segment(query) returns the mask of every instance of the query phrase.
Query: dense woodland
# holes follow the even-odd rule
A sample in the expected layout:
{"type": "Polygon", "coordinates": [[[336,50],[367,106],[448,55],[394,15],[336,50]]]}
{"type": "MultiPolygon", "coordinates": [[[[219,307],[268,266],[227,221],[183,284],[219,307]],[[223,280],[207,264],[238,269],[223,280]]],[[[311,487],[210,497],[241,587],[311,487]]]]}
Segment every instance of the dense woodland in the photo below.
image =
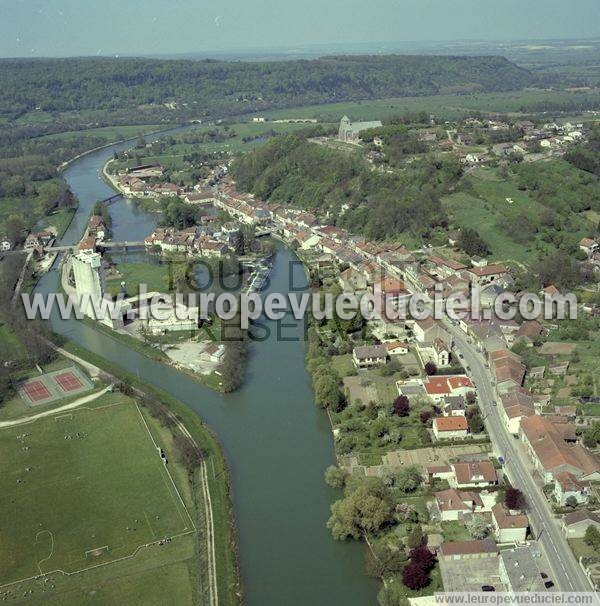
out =
{"type": "Polygon", "coordinates": [[[592,173],[600,178],[600,127],[596,127],[592,132],[587,142],[580,143],[569,150],[565,157],[566,159],[579,169],[592,173]]]}
{"type": "Polygon", "coordinates": [[[534,83],[531,74],[501,57],[390,56],[345,56],[296,61],[246,62],[203,61],[96,58],[28,60],[0,60],[0,80],[4,83],[0,93],[0,115],[10,117],[39,108],[44,111],[115,110],[157,105],[174,100],[181,104],[190,103],[189,112],[225,114],[259,109],[335,101],[455,92],[515,90],[534,83]]]}

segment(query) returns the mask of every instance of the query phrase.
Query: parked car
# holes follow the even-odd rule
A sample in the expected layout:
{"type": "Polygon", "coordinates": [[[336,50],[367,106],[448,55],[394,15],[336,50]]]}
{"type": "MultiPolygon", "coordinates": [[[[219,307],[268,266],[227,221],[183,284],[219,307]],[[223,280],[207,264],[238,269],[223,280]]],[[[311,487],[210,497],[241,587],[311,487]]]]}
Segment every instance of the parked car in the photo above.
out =
{"type": "Polygon", "coordinates": [[[544,584],[547,589],[554,587],[554,583],[551,581],[546,581],[544,584]]]}
{"type": "Polygon", "coordinates": [[[480,588],[484,592],[493,592],[495,591],[495,587],[490,585],[484,585],[480,588]]]}
{"type": "Polygon", "coordinates": [[[548,579],[548,577],[547,573],[543,572],[541,572],[541,577],[544,579],[548,579]]]}

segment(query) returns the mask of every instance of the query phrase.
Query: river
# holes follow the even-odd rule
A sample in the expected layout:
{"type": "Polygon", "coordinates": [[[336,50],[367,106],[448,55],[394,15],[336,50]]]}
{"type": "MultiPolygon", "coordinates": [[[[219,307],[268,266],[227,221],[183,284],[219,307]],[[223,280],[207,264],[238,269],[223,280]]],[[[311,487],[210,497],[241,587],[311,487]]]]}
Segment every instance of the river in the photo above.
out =
{"type": "MultiPolygon", "coordinates": [[[[149,359],[89,325],[75,320],[64,321],[55,316],[51,319],[54,330],[82,346],[110,360],[177,398],[204,419],[216,434],[231,468],[234,508],[238,530],[240,564],[245,603],[252,606],[361,605],[376,604],[377,583],[364,575],[362,547],[358,544],[342,544],[332,540],[326,527],[330,505],[339,495],[323,482],[323,472],[334,461],[331,431],[326,414],[315,407],[308,373],[305,368],[304,326],[286,315],[281,339],[274,322],[265,322],[271,334],[265,341],[253,344],[245,386],[233,394],[223,395],[203,387],[191,378],[170,367],[149,359]]],[[[131,146],[133,142],[125,142],[93,152],[73,162],[63,174],[79,201],[79,209],[60,243],[71,244],[80,240],[93,204],[114,192],[98,176],[103,165],[112,155],[131,146]]],[[[140,210],[126,198],[110,207],[114,240],[141,240],[152,231],[158,217],[140,210]]],[[[305,274],[293,252],[282,246],[278,251],[267,291],[287,292],[291,283],[298,289],[307,288],[305,274]]],[[[58,275],[55,269],[44,276],[36,288],[40,293],[57,291],[58,275]]]]}

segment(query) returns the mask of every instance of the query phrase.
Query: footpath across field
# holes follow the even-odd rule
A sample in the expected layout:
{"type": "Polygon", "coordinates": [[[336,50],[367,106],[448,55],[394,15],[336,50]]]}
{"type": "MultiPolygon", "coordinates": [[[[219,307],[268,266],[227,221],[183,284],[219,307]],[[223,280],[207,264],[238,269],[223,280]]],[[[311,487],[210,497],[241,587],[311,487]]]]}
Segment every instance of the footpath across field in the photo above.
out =
{"type": "MultiPolygon", "coordinates": [[[[169,472],[169,465],[161,456],[142,414],[134,402],[121,394],[106,394],[91,406],[48,417],[20,426],[0,430],[0,537],[0,592],[10,583],[55,571],[73,573],[131,556],[145,546],[195,531],[194,524],[169,472]]],[[[72,384],[72,374],[58,379],[68,390],[72,384]]]]}

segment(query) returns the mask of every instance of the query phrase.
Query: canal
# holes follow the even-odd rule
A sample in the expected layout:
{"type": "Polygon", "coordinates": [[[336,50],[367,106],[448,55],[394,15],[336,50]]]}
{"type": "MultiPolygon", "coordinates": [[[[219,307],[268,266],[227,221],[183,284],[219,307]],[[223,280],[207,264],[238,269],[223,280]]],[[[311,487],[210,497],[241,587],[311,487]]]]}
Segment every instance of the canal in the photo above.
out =
{"type": "MultiPolygon", "coordinates": [[[[335,461],[331,432],[326,414],[315,407],[308,373],[305,368],[304,325],[289,315],[280,324],[264,321],[269,335],[263,342],[253,343],[246,382],[243,388],[233,394],[223,395],[203,387],[188,376],[144,356],[86,323],[52,317],[53,329],[78,344],[110,360],[177,398],[204,419],[216,434],[231,468],[234,506],[238,531],[241,574],[246,603],[252,606],[365,605],[376,603],[377,583],[364,575],[362,547],[358,544],[346,545],[332,540],[326,527],[330,505],[339,493],[328,488],[323,479],[324,469],[335,461]]],[[[132,141],[99,150],[77,159],[63,173],[80,204],[76,216],[62,239],[64,245],[80,240],[94,201],[107,197],[112,191],[99,176],[104,162],[116,152],[131,147],[132,141]]],[[[140,210],[132,201],[125,199],[110,206],[114,240],[141,240],[151,232],[157,221],[157,216],[140,210]]],[[[267,291],[287,292],[291,286],[302,291],[307,287],[305,274],[293,252],[282,246],[278,250],[267,291]]],[[[58,292],[58,273],[54,269],[43,277],[36,289],[41,292],[58,292]]]]}

